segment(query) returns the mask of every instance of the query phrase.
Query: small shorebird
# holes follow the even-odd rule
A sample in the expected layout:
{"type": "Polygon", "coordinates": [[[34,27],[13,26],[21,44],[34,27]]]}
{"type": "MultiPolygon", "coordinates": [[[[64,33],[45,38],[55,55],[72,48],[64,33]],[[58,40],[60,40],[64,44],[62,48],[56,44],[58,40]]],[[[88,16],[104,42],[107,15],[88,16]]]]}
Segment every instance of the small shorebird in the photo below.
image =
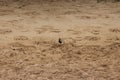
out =
{"type": "Polygon", "coordinates": [[[59,44],[62,44],[63,43],[61,38],[58,39],[59,44]]]}

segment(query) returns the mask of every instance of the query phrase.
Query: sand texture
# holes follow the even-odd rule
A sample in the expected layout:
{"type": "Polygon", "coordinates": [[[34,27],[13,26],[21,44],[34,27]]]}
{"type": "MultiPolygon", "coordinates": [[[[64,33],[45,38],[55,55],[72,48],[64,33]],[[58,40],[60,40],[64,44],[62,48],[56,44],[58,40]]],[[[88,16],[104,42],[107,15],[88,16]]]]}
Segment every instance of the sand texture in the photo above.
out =
{"type": "Polygon", "coordinates": [[[42,3],[43,2],[39,2],[21,3],[15,2],[9,5],[1,5],[0,8],[0,80],[120,80],[120,3],[110,3],[112,2],[104,3],[105,2],[97,3],[94,1],[88,3],[84,1],[83,3],[78,1],[72,2],[72,0],[67,2],[67,0],[65,2],[63,1],[59,2],[59,3],[55,1],[42,3]],[[58,40],[61,37],[63,44],[58,44],[58,40]]]}

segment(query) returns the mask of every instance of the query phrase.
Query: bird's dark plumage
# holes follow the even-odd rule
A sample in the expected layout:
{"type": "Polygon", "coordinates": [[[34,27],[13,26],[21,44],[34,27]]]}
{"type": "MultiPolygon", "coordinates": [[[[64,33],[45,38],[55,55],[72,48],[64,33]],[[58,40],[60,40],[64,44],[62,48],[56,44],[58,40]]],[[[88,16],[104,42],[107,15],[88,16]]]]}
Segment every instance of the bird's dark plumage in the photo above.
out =
{"type": "Polygon", "coordinates": [[[60,37],[58,41],[61,45],[62,43],[62,39],[60,37]]]}

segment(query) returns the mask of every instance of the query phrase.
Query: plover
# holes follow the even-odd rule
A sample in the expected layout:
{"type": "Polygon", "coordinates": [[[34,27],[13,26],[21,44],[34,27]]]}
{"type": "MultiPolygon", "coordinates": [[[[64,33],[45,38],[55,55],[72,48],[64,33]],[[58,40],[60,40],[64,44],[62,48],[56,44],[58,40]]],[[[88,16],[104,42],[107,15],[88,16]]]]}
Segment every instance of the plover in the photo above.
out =
{"type": "Polygon", "coordinates": [[[59,44],[62,44],[63,43],[61,38],[58,39],[59,44]]]}

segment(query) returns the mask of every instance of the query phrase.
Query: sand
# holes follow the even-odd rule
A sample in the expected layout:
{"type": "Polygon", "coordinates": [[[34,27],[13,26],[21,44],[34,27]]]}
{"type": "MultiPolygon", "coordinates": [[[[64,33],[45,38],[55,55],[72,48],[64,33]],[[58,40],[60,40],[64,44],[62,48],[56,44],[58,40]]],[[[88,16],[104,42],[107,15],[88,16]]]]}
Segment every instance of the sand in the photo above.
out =
{"type": "Polygon", "coordinates": [[[110,3],[112,2],[105,3],[103,2],[98,4],[95,2],[90,3],[70,2],[59,2],[59,4],[56,2],[37,3],[33,2],[20,5],[22,4],[16,2],[10,5],[0,7],[0,80],[120,80],[120,3],[110,3]],[[58,41],[59,38],[61,38],[64,44],[59,44],[58,41]]]}

